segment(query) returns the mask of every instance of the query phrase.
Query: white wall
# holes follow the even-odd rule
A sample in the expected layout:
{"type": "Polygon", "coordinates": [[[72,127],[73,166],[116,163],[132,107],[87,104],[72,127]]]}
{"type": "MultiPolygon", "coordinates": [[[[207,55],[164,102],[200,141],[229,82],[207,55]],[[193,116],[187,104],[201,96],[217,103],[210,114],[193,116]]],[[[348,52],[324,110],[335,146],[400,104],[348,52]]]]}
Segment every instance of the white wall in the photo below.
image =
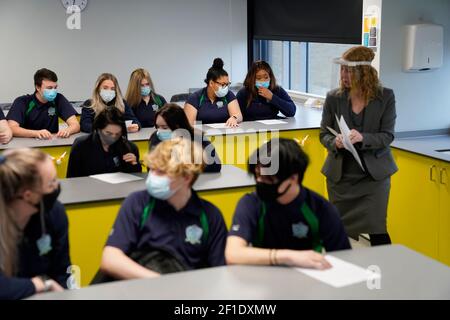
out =
{"type": "Polygon", "coordinates": [[[396,128],[398,132],[403,131],[426,130],[450,128],[450,0],[384,0],[382,7],[381,69],[380,76],[382,81],[385,86],[393,88],[396,95],[398,116],[396,128]],[[433,72],[418,74],[402,73],[403,38],[404,40],[402,27],[407,24],[419,23],[421,18],[423,22],[440,24],[444,26],[444,67],[433,72]]]}
{"type": "Polygon", "coordinates": [[[243,82],[247,67],[247,0],[90,0],[87,9],[81,13],[81,30],[67,30],[66,25],[67,13],[59,0],[0,0],[0,102],[11,102],[15,97],[33,91],[33,74],[38,68],[47,67],[58,73],[61,92],[71,100],[82,100],[90,97],[96,79],[101,72],[111,72],[119,78],[121,89],[125,92],[130,74],[135,68],[142,67],[150,71],[157,90],[168,99],[174,94],[184,92],[189,88],[202,86],[207,71],[215,57],[222,57],[233,82],[243,82]]]}

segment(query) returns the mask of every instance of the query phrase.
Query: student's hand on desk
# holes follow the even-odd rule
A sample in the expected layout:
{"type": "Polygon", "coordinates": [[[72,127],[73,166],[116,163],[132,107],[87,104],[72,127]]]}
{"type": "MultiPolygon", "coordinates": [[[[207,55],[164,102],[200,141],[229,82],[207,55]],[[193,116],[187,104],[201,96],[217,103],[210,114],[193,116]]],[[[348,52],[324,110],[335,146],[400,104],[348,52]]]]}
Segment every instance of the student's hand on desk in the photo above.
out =
{"type": "Polygon", "coordinates": [[[361,133],[356,130],[352,129],[350,132],[349,137],[352,144],[358,143],[363,141],[363,137],[361,133]]]}
{"type": "MultiPolygon", "coordinates": [[[[35,277],[31,279],[31,280],[35,288],[36,293],[41,293],[45,291],[45,284],[41,278],[39,277],[35,277]]],[[[64,290],[64,288],[60,286],[57,282],[51,279],[50,280],[46,280],[50,282],[50,287],[49,292],[63,292],[64,290]]]]}
{"type": "Polygon", "coordinates": [[[5,133],[0,133],[0,142],[1,144],[5,144],[9,143],[12,138],[12,134],[11,132],[7,132],[5,133]]]}
{"type": "Polygon", "coordinates": [[[228,127],[232,128],[239,127],[239,125],[236,118],[232,117],[230,117],[225,124],[228,127]]]}
{"type": "Polygon", "coordinates": [[[262,88],[262,87],[258,89],[258,94],[263,97],[269,101],[271,101],[273,97],[273,93],[268,89],[266,88],[262,88]]]}
{"type": "Polygon", "coordinates": [[[40,130],[36,131],[35,138],[42,140],[48,140],[52,139],[52,135],[48,130],[42,129],[44,130],[40,130]]]}
{"type": "Polygon", "coordinates": [[[135,165],[137,164],[137,160],[136,156],[132,153],[128,153],[123,156],[123,160],[128,163],[133,164],[131,165],[135,165]]]}
{"type": "Polygon", "coordinates": [[[291,266],[306,268],[311,268],[315,269],[322,270],[328,269],[332,267],[330,263],[326,260],[322,254],[316,252],[311,250],[307,251],[289,250],[280,250],[278,254],[278,261],[283,264],[291,266]]]}
{"type": "Polygon", "coordinates": [[[137,124],[133,124],[129,126],[128,125],[127,129],[129,133],[134,133],[139,131],[139,126],[137,124]]]}
{"type": "Polygon", "coordinates": [[[56,136],[58,137],[56,138],[69,138],[71,134],[70,129],[68,128],[64,129],[63,129],[58,132],[56,136]]]}
{"type": "Polygon", "coordinates": [[[335,140],[336,148],[338,149],[342,149],[344,148],[343,139],[342,135],[341,134],[337,136],[335,140]]]}

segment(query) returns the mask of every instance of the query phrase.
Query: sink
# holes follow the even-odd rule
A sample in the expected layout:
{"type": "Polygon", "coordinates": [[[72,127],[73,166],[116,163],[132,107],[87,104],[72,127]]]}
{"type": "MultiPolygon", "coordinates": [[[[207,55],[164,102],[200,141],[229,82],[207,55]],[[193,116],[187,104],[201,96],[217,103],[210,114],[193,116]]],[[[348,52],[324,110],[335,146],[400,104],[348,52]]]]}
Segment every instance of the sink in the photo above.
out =
{"type": "Polygon", "coordinates": [[[445,149],[447,150],[435,150],[438,152],[443,153],[447,155],[450,155],[450,149],[445,149]]]}

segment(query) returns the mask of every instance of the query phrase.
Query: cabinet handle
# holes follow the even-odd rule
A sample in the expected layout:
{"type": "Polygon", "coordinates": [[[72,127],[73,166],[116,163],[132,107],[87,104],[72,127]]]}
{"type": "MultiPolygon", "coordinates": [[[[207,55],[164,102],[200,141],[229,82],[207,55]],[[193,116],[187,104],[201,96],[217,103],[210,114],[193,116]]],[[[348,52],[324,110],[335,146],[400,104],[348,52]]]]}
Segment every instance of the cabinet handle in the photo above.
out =
{"type": "Polygon", "coordinates": [[[440,183],[444,185],[447,185],[446,181],[445,183],[443,176],[444,178],[444,173],[446,176],[447,171],[446,168],[441,168],[440,171],[440,183]]]}
{"type": "Polygon", "coordinates": [[[436,166],[434,165],[433,164],[430,168],[429,179],[431,180],[429,181],[436,182],[435,178],[434,180],[433,177],[433,172],[435,168],[436,170],[436,166]]]}

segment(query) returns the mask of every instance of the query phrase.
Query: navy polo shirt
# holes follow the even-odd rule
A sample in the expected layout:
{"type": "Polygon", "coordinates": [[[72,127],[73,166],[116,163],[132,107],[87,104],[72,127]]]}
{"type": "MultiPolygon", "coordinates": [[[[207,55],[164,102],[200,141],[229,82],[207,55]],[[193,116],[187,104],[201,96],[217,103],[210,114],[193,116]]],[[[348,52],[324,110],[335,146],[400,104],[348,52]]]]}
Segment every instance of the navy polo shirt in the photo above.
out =
{"type": "MultiPolygon", "coordinates": [[[[327,252],[339,250],[350,249],[349,241],[337,210],[333,205],[319,195],[306,188],[302,187],[299,195],[289,204],[283,205],[275,201],[271,202],[266,202],[266,214],[264,224],[264,239],[261,247],[276,249],[309,250],[313,248],[311,231],[301,211],[302,204],[306,202],[309,207],[315,214],[319,221],[319,235],[327,252]]],[[[240,199],[234,214],[233,223],[229,235],[241,237],[249,243],[255,244],[257,241],[258,228],[258,223],[262,210],[262,202],[255,192],[247,195],[240,199]]]]}
{"type": "MultiPolygon", "coordinates": [[[[207,162],[203,172],[208,173],[221,172],[221,161],[218,155],[215,150],[214,145],[204,136],[196,136],[194,141],[201,141],[202,147],[206,154],[207,162]]],[[[161,141],[158,136],[156,131],[151,136],[149,140],[149,151],[153,150],[161,141]]]]}
{"type": "Polygon", "coordinates": [[[59,130],[58,117],[65,121],[66,121],[73,116],[78,114],[70,103],[62,94],[58,93],[54,101],[41,104],[36,97],[36,93],[30,95],[25,95],[17,98],[13,103],[7,117],[8,120],[16,121],[22,128],[32,130],[43,130],[45,129],[52,133],[57,133],[59,130]]]}
{"type": "Polygon", "coordinates": [[[200,121],[205,124],[214,123],[225,123],[230,117],[228,110],[228,104],[235,100],[236,98],[233,92],[229,91],[227,95],[223,98],[216,98],[213,104],[207,95],[207,89],[206,87],[202,89],[191,94],[188,98],[187,102],[197,109],[197,121],[200,121]]]}
{"type": "Polygon", "coordinates": [[[137,107],[132,107],[133,112],[143,127],[146,128],[155,127],[155,112],[167,103],[163,96],[158,95],[155,102],[152,96],[148,104],[142,99],[140,103],[137,107]]]}
{"type": "Polygon", "coordinates": [[[283,88],[278,86],[273,92],[273,97],[270,102],[259,94],[248,106],[249,91],[244,87],[237,94],[237,98],[245,121],[250,121],[272,119],[277,118],[278,113],[281,112],[284,116],[289,117],[295,116],[296,110],[296,106],[288,94],[283,88]]]}
{"type": "Polygon", "coordinates": [[[68,226],[68,221],[64,207],[60,202],[56,202],[52,210],[45,215],[45,222],[47,233],[51,236],[52,242],[52,250],[46,255],[40,256],[36,241],[42,237],[42,231],[39,213],[33,215],[30,220],[25,229],[18,253],[18,272],[16,277],[6,277],[0,273],[0,300],[6,299],[13,300],[22,299],[35,294],[35,289],[31,279],[36,276],[45,275],[58,282],[63,288],[67,288],[67,281],[70,275],[67,270],[71,264],[69,253],[68,226]]]}
{"type": "Polygon", "coordinates": [[[88,135],[77,138],[73,143],[68,163],[67,178],[80,177],[106,173],[123,172],[130,173],[137,172],[141,172],[142,168],[139,162],[139,151],[137,146],[124,138],[120,139],[110,147],[107,153],[103,148],[98,133],[95,132],[88,135]],[[123,156],[128,153],[132,153],[136,156],[137,164],[133,165],[124,161],[123,156]]]}
{"type": "MultiPolygon", "coordinates": [[[[95,112],[91,107],[91,100],[84,101],[84,103],[80,120],[80,125],[81,131],[87,133],[91,133],[94,120],[95,116],[95,112]]],[[[124,104],[125,108],[123,117],[125,121],[132,120],[133,124],[137,124],[141,128],[141,124],[130,107],[128,105],[124,99],[124,104]]],[[[115,103],[115,99],[106,105],[109,106],[113,106],[115,103]]]]}
{"type": "Polygon", "coordinates": [[[7,119],[6,118],[4,114],[4,111],[0,109],[0,121],[7,119]]]}
{"type": "Polygon", "coordinates": [[[224,254],[227,231],[223,217],[219,209],[207,201],[200,199],[196,193],[192,190],[192,196],[185,207],[179,213],[166,201],[156,200],[153,211],[145,223],[141,231],[140,224],[144,209],[150,201],[150,197],[147,191],[139,191],[128,196],[122,205],[106,245],[118,248],[128,255],[134,251],[150,247],[156,249],[164,250],[170,253],[189,269],[195,269],[206,267],[220,266],[225,264],[224,254]],[[189,228],[201,228],[200,217],[203,209],[208,219],[209,234],[206,240],[201,239],[200,243],[188,239],[189,228]]]}

